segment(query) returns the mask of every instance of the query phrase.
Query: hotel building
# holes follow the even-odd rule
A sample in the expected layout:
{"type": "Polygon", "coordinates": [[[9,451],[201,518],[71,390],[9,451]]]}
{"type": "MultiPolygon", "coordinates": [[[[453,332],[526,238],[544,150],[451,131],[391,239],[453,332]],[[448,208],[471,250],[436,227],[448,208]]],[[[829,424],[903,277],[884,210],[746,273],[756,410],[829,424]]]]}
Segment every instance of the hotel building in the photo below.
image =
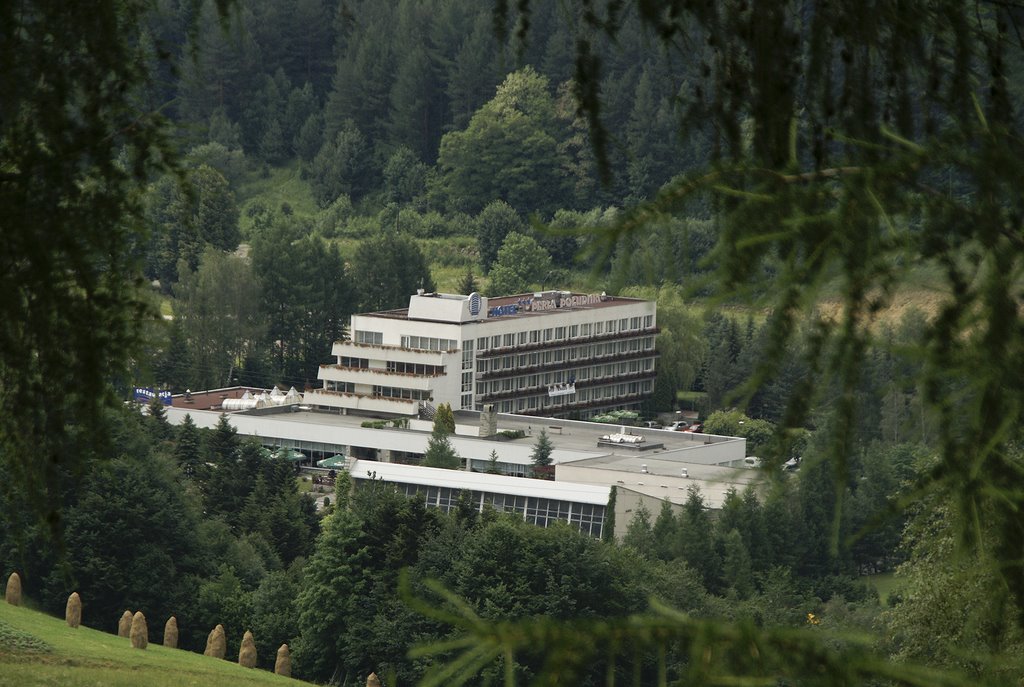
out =
{"type": "Polygon", "coordinates": [[[498,412],[551,417],[588,417],[611,410],[636,408],[653,390],[655,367],[656,304],[652,301],[595,294],[549,291],[540,293],[492,298],[434,293],[413,294],[407,309],[352,315],[347,339],[333,344],[334,363],[322,365],[318,375],[324,387],[306,391],[304,404],[322,409],[371,414],[415,415],[427,407],[449,402],[454,409],[481,410],[490,405],[498,412]]]}

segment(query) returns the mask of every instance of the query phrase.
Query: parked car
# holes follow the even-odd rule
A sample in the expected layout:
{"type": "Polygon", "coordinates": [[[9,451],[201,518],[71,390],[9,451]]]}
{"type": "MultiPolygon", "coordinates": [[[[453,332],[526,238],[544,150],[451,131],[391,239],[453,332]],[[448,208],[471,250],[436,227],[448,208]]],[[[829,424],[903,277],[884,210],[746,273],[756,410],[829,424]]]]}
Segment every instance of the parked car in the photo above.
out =
{"type": "Polygon", "coordinates": [[[679,420],[681,421],[674,421],[669,425],[669,429],[676,431],[683,431],[687,429],[691,424],[687,421],[679,420]]]}

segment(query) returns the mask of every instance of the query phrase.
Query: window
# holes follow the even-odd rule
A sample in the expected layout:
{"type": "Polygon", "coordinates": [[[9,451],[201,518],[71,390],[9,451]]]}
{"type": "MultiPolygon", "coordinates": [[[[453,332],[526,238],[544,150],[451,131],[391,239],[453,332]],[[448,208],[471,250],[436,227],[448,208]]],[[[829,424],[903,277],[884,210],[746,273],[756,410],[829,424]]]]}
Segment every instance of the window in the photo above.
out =
{"type": "Polygon", "coordinates": [[[488,348],[487,344],[488,340],[487,337],[481,337],[477,339],[477,348],[482,351],[488,348]]]}
{"type": "Polygon", "coordinates": [[[327,381],[325,384],[325,390],[329,391],[345,393],[355,393],[355,383],[334,381],[327,381]]]}
{"type": "Polygon", "coordinates": [[[383,332],[360,330],[355,332],[355,339],[356,343],[378,345],[382,345],[383,341],[383,332]]]}
{"type": "Polygon", "coordinates": [[[539,343],[541,334],[540,330],[531,330],[530,333],[530,343],[539,343]]]}
{"type": "Polygon", "coordinates": [[[551,328],[546,328],[544,331],[544,336],[543,340],[546,342],[552,340],[553,336],[553,329],[551,328]]]}
{"type": "Polygon", "coordinates": [[[527,332],[522,331],[517,334],[517,341],[518,345],[524,345],[527,340],[527,332]]]}
{"type": "Polygon", "coordinates": [[[421,350],[440,351],[454,350],[458,348],[458,342],[455,340],[431,337],[409,336],[401,336],[401,346],[405,348],[421,350]]]}
{"type": "Polygon", "coordinates": [[[514,334],[509,333],[503,335],[503,340],[502,345],[505,347],[511,347],[514,343],[514,334]]]}
{"type": "Polygon", "coordinates": [[[652,327],[653,323],[653,317],[652,315],[648,315],[644,317],[644,328],[648,328],[652,327]]]}

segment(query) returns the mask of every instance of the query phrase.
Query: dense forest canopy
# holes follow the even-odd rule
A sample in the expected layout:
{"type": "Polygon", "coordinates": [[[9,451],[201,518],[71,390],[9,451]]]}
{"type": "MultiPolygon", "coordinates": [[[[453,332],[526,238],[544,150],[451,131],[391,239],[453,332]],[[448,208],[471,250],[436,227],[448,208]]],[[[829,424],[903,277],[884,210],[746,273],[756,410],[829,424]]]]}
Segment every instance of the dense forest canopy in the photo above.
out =
{"type": "Polygon", "coordinates": [[[57,611],[70,584],[82,591],[105,629],[125,604],[180,614],[186,648],[197,648],[208,625],[255,629],[264,661],[277,641],[294,641],[299,675],[354,684],[373,669],[403,681],[715,682],[792,679],[807,684],[1014,682],[1019,680],[1024,599],[1020,421],[1024,407],[1022,301],[1021,10],[1015,4],[934,0],[838,4],[804,0],[638,3],[272,0],[63,3],[38,0],[0,7],[0,428],[0,564],[24,572],[27,593],[57,611]],[[659,300],[659,374],[648,410],[672,410],[690,398],[711,429],[744,436],[764,461],[771,489],[732,495],[713,518],[696,490],[681,509],[636,513],[622,542],[595,542],[564,529],[535,530],[498,513],[435,513],[386,489],[339,490],[320,514],[279,461],[221,424],[214,433],[110,408],[119,391],[141,381],[173,388],[315,383],[317,369],[355,311],[401,306],[414,288],[497,292],[587,283],[659,300]],[[896,569],[900,580],[884,609],[860,577],[896,569]],[[875,632],[866,644],[851,640],[850,631],[875,632]],[[692,299],[714,306],[701,317],[692,299]],[[780,467],[802,458],[797,475],[780,467]],[[110,569],[132,579],[114,585],[110,569]]]}

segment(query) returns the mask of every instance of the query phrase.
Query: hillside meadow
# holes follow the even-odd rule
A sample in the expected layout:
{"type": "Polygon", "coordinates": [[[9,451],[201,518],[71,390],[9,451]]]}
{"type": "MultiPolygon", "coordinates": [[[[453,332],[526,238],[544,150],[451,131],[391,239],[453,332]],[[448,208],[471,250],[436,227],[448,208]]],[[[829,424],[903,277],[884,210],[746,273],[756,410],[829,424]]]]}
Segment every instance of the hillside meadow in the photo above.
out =
{"type": "MultiPolygon", "coordinates": [[[[62,620],[31,609],[0,603],[0,687],[27,687],[40,685],[126,687],[177,687],[186,685],[196,687],[300,685],[309,683],[282,677],[266,671],[243,668],[227,660],[218,660],[187,651],[167,648],[153,642],[144,650],[132,649],[129,640],[82,626],[73,630],[62,620]]],[[[162,634],[159,629],[150,636],[162,634]]]]}

